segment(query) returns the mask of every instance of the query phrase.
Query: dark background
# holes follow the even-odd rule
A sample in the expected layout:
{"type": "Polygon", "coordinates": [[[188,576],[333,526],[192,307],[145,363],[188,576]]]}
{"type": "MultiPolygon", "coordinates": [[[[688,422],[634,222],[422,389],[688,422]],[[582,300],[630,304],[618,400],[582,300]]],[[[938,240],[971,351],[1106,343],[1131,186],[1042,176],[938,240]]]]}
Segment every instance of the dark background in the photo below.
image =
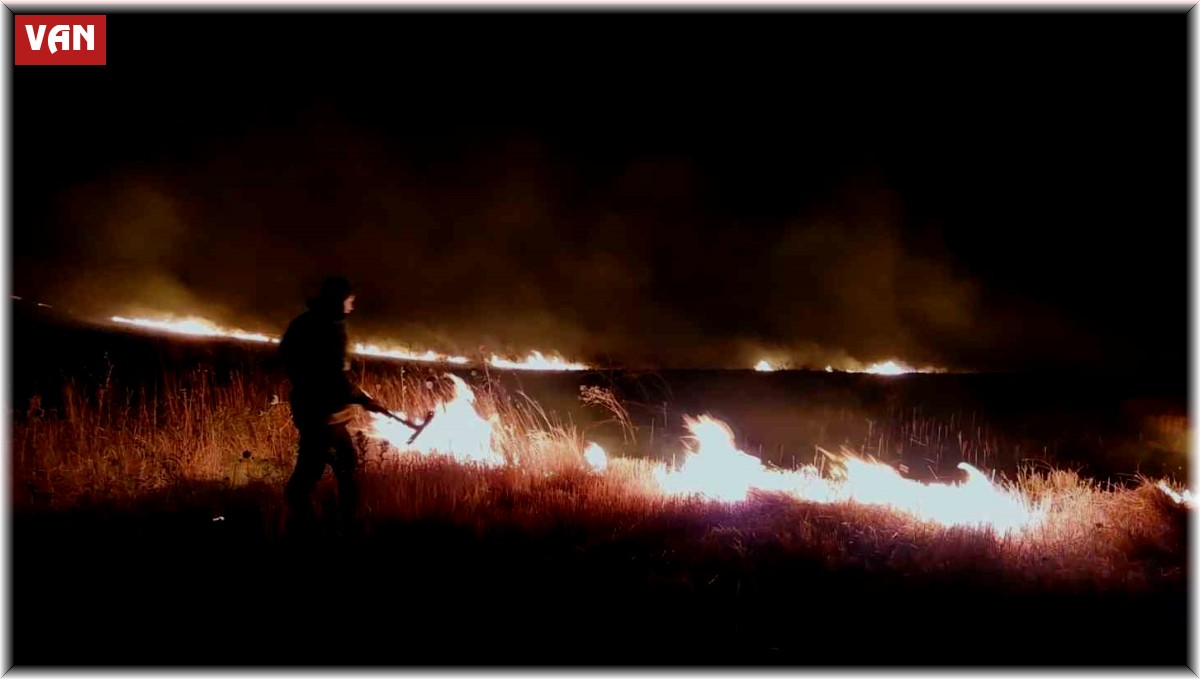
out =
{"type": "Polygon", "coordinates": [[[1085,369],[1184,373],[1187,358],[1186,19],[1181,13],[835,14],[799,11],[774,13],[479,13],[108,15],[107,67],[14,68],[14,293],[83,315],[148,312],[199,313],[226,323],[279,332],[324,274],[351,275],[360,292],[352,334],[456,352],[558,350],[573,358],[657,367],[745,367],[759,358],[819,367],[890,358],[972,370],[1085,369]]]}

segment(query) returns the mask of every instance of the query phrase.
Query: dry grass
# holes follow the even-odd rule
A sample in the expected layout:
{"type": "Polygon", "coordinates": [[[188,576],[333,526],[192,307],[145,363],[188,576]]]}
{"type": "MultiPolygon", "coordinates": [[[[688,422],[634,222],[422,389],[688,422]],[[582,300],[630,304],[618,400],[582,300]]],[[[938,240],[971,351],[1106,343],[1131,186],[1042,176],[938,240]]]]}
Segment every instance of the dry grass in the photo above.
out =
{"type": "MultiPolygon", "coordinates": [[[[584,435],[529,400],[490,383],[477,390],[479,409],[503,422],[498,443],[510,465],[493,469],[463,465],[444,457],[403,454],[362,438],[364,502],[368,531],[382,530],[390,523],[426,519],[479,532],[518,530],[532,536],[570,532],[580,551],[615,541],[730,563],[757,563],[784,555],[806,555],[830,567],[876,569],[906,573],[940,573],[952,570],[986,571],[990,577],[1034,587],[1067,583],[1137,589],[1183,580],[1186,513],[1144,479],[1127,487],[1102,485],[1067,471],[1025,468],[1010,484],[1033,499],[1048,501],[1051,514],[1043,526],[1027,534],[1006,537],[970,529],[943,528],[883,509],[851,505],[816,505],[762,492],[734,504],[665,497],[655,492],[648,462],[615,458],[605,474],[592,472],[583,461],[584,435]]],[[[199,371],[161,376],[156,384],[127,389],[109,379],[88,388],[75,381],[66,386],[61,409],[47,413],[35,401],[13,424],[17,510],[133,505],[150,496],[216,484],[232,494],[249,493],[265,507],[264,537],[273,537],[283,514],[278,500],[294,459],[296,439],[281,386],[259,375],[199,371]]],[[[365,372],[360,381],[378,398],[412,413],[424,412],[448,395],[451,385],[422,375],[391,377],[365,372]]],[[[628,437],[634,432],[620,403],[601,390],[589,390],[580,399],[609,410],[628,437]]],[[[690,571],[661,576],[689,580],[690,571]]]]}

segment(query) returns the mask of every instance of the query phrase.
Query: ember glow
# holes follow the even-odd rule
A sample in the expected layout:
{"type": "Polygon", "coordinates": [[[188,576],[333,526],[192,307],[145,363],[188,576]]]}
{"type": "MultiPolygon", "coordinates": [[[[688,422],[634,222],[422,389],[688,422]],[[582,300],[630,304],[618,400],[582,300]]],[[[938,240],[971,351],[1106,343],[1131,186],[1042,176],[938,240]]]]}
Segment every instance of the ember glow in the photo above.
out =
{"type": "Polygon", "coordinates": [[[965,462],[958,465],[968,476],[961,484],[926,484],[905,478],[888,464],[847,454],[831,457],[836,466],[831,478],[823,477],[813,464],[795,470],[769,469],[758,459],[736,448],[731,430],[724,423],[709,416],[684,419],[694,442],[681,466],[673,470],[662,467],[656,473],[656,480],[665,492],[677,495],[696,495],[726,501],[744,500],[752,489],[785,493],[803,501],[825,503],[848,502],[886,507],[941,525],[991,528],[1002,533],[1036,526],[1044,517],[1045,507],[1036,507],[1019,493],[995,486],[978,470],[965,462]]]}
{"type": "Polygon", "coordinates": [[[183,335],[202,337],[224,337],[246,341],[269,343],[278,343],[279,339],[260,333],[252,333],[239,330],[224,329],[204,319],[193,317],[176,320],[154,320],[142,318],[128,318],[114,315],[111,320],[116,323],[135,326],[148,329],[183,335]]]}
{"type": "MultiPolygon", "coordinates": [[[[494,415],[489,418],[482,417],[476,409],[474,393],[466,383],[456,376],[448,374],[447,378],[453,382],[454,390],[452,398],[441,405],[430,422],[411,445],[407,442],[414,432],[406,426],[377,412],[371,414],[372,429],[366,433],[370,437],[384,440],[400,451],[415,451],[425,455],[434,454],[448,455],[461,462],[494,466],[504,464],[505,459],[497,450],[494,434],[499,419],[494,415]]],[[[403,417],[417,425],[421,422],[404,415],[403,417]]]]}
{"type": "Polygon", "coordinates": [[[588,370],[589,366],[579,363],[572,363],[558,357],[547,357],[538,351],[532,351],[529,356],[522,361],[515,361],[503,359],[493,354],[488,363],[494,367],[504,369],[537,370],[544,371],[577,371],[588,370]]]}

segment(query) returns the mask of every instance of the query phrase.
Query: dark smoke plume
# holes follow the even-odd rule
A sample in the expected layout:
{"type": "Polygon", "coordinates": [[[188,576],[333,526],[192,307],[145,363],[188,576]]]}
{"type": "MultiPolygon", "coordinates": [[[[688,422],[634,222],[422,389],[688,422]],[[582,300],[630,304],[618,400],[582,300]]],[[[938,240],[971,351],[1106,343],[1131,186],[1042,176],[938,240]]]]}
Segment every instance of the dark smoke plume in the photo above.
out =
{"type": "Polygon", "coordinates": [[[336,115],[316,112],[286,129],[250,134],[208,147],[188,161],[125,167],[63,193],[54,226],[63,235],[51,249],[18,258],[15,284],[85,314],[192,313],[250,330],[281,331],[322,276],[340,272],[354,280],[360,294],[351,333],[361,340],[389,340],[450,353],[557,351],[570,358],[646,367],[748,367],[762,357],[796,367],[852,366],[897,357],[912,364],[967,368],[1007,367],[1022,361],[1086,357],[1095,348],[1052,313],[1025,300],[999,299],[957,262],[934,230],[912,222],[899,195],[870,169],[843,177],[834,188],[786,217],[734,214],[711,207],[711,184],[689,159],[663,154],[628,157],[608,167],[571,160],[536,140],[512,135],[468,148],[419,149],[338,122],[336,115]]]}

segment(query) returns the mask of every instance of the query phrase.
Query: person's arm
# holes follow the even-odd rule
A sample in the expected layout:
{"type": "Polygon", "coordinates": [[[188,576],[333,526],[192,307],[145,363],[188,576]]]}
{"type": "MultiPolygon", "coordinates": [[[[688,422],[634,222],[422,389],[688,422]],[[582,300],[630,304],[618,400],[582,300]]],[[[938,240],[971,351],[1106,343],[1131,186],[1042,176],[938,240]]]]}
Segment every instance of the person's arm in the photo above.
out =
{"type": "Polygon", "coordinates": [[[346,381],[350,398],[349,403],[356,404],[361,406],[366,410],[374,412],[387,413],[388,409],[381,404],[359,387],[347,376],[346,381]]]}
{"type": "Polygon", "coordinates": [[[361,389],[353,380],[350,373],[347,349],[348,341],[344,329],[339,327],[337,331],[336,343],[339,366],[338,372],[340,391],[344,396],[347,403],[358,405],[369,411],[385,413],[389,411],[372,397],[361,389]]]}

